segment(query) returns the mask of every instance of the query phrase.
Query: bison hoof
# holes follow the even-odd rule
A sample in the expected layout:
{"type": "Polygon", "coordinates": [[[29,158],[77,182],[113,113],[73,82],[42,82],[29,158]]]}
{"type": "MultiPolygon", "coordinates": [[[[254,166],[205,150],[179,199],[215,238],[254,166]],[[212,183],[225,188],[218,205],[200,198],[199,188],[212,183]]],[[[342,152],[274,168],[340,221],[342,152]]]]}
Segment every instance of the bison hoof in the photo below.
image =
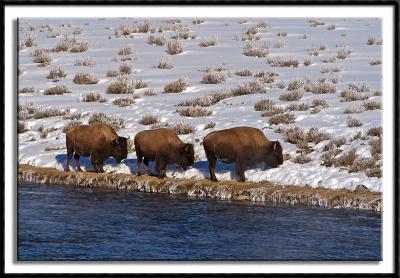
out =
{"type": "Polygon", "coordinates": [[[142,173],[138,172],[137,171],[136,176],[141,176],[141,174],[142,173]]]}
{"type": "Polygon", "coordinates": [[[215,178],[214,178],[209,179],[213,182],[217,182],[219,181],[215,178]]]}

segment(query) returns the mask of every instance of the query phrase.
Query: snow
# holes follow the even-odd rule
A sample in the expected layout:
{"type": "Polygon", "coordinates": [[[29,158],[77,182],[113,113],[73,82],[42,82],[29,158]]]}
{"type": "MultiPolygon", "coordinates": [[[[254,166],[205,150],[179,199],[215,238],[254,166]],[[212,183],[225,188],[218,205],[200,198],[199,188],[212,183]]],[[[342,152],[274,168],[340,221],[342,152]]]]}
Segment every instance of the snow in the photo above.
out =
{"type": "MultiPolygon", "coordinates": [[[[254,110],[255,102],[269,97],[279,105],[288,105],[295,102],[282,102],[278,97],[287,90],[277,88],[276,83],[307,77],[315,81],[324,77],[339,79],[335,94],[314,94],[306,91],[300,101],[309,104],[315,99],[325,99],[330,105],[317,114],[310,114],[311,109],[304,111],[294,111],[297,121],[284,127],[298,126],[307,130],[314,126],[337,137],[345,137],[349,142],[339,148],[345,153],[354,147],[360,157],[371,158],[369,142],[361,138],[350,141],[352,137],[360,131],[364,134],[372,127],[381,126],[382,117],[381,110],[372,110],[350,115],[365,123],[360,127],[347,127],[348,115],[343,113],[345,108],[362,105],[363,101],[341,102],[340,92],[351,82],[364,83],[373,90],[380,90],[382,77],[381,67],[368,65],[371,60],[382,59],[381,45],[366,45],[369,37],[381,38],[381,21],[376,18],[322,18],[324,26],[310,27],[306,18],[249,18],[245,24],[240,24],[238,18],[204,18],[204,23],[192,25],[193,18],[183,18],[181,24],[187,24],[195,38],[183,40],[184,52],[178,55],[167,55],[165,46],[147,45],[147,39],[151,34],[134,33],[132,37],[115,37],[114,32],[123,24],[133,25],[143,22],[143,19],[124,18],[38,19],[22,18],[19,22],[19,40],[23,40],[30,26],[36,26],[36,46],[19,51],[19,66],[25,70],[19,77],[19,88],[34,86],[36,93],[18,94],[19,105],[32,102],[36,105],[87,113],[81,120],[85,124],[92,113],[101,112],[126,119],[126,126],[117,132],[132,138],[140,131],[151,127],[137,123],[141,116],[146,113],[157,114],[162,122],[172,123],[181,120],[191,123],[196,129],[194,134],[178,136],[184,141],[195,144],[196,164],[186,172],[173,165],[168,166],[167,176],[179,178],[208,178],[208,165],[202,145],[202,138],[211,131],[245,125],[261,129],[270,140],[280,140],[285,154],[296,156],[297,146],[284,141],[283,135],[274,131],[278,127],[269,125],[267,117],[261,117],[259,112],[254,110]],[[176,111],[176,104],[182,101],[207,95],[213,92],[227,91],[255,78],[238,76],[233,73],[240,69],[249,69],[253,72],[262,71],[276,72],[280,75],[274,83],[264,84],[270,89],[270,93],[239,96],[225,99],[206,109],[213,111],[210,116],[194,118],[180,116],[176,111]],[[122,63],[117,53],[120,47],[132,46],[134,50],[132,64],[134,69],[133,80],[143,79],[157,92],[157,96],[144,96],[145,88],[136,90],[134,95],[140,96],[132,106],[119,107],[112,104],[113,99],[131,96],[105,94],[106,87],[117,78],[105,76],[108,70],[117,70],[122,63]],[[262,40],[249,42],[259,47],[264,41],[269,44],[269,56],[297,57],[301,64],[297,68],[271,67],[265,59],[243,56],[243,46],[248,42],[235,40],[235,35],[241,36],[247,29],[261,21],[270,24],[270,28],[258,29],[262,40]],[[31,53],[38,48],[53,48],[62,40],[64,35],[71,34],[78,25],[84,30],[76,38],[89,43],[88,51],[79,53],[61,52],[50,52],[54,59],[51,66],[39,67],[32,61],[31,53]],[[227,82],[219,84],[201,84],[203,71],[206,67],[217,68],[222,67],[227,75],[227,82]],[[162,94],[165,85],[184,75],[188,75],[191,85],[184,92],[175,94],[162,94]],[[97,85],[79,85],[71,82],[77,72],[89,72],[101,80],[97,85]],[[352,51],[350,58],[332,63],[321,63],[324,59],[334,56],[341,46],[345,46],[352,51]],[[53,65],[60,65],[68,75],[57,83],[46,78],[53,65]],[[44,90],[56,85],[67,85],[73,93],[53,96],[43,95],[44,90]],[[82,102],[82,97],[89,92],[100,92],[107,102],[82,102]],[[93,67],[74,66],[76,59],[91,56],[95,62],[93,67]],[[175,66],[172,70],[155,68],[162,58],[170,60],[175,66]],[[217,45],[204,48],[199,46],[201,40],[218,36],[217,45]],[[61,36],[56,38],[47,38],[50,32],[45,30],[46,24],[60,30],[61,36]],[[320,56],[309,56],[307,49],[317,47],[324,44],[327,49],[320,52],[320,56]],[[320,68],[343,67],[343,72],[322,74],[320,68]],[[286,43],[284,48],[274,48],[273,44],[281,39],[286,43]],[[315,64],[307,67],[302,64],[305,58],[311,58],[315,64]],[[205,125],[211,122],[216,122],[215,128],[203,130],[205,125]],[[326,30],[327,24],[336,24],[336,30],[326,30]],[[277,32],[287,32],[287,37],[277,37],[277,32]],[[307,39],[302,38],[307,33],[307,39]]],[[[315,150],[307,156],[313,159],[305,164],[294,163],[290,158],[277,168],[269,169],[262,165],[254,166],[245,172],[246,180],[254,182],[268,182],[285,185],[354,189],[358,184],[363,184],[373,191],[382,191],[382,178],[369,177],[363,172],[350,173],[347,169],[321,166],[321,157],[328,140],[315,145],[309,144],[315,150]]],[[[62,127],[70,121],[58,116],[49,118],[25,120],[29,131],[19,134],[19,163],[64,169],[66,159],[65,138],[62,127]],[[45,128],[54,127],[58,129],[49,133],[46,138],[41,138],[38,129],[42,124],[45,128]]],[[[106,172],[136,173],[136,156],[134,152],[119,166],[112,157],[106,160],[104,168],[106,172]]],[[[235,180],[234,165],[218,163],[216,177],[221,180],[235,180]]],[[[82,170],[93,170],[88,157],[81,157],[82,170]]],[[[151,18],[151,25],[157,27],[164,24],[165,19],[151,18]]],[[[170,41],[174,31],[152,34],[158,37],[162,35],[170,41]]],[[[381,102],[381,96],[372,96],[368,99],[381,102]]]]}

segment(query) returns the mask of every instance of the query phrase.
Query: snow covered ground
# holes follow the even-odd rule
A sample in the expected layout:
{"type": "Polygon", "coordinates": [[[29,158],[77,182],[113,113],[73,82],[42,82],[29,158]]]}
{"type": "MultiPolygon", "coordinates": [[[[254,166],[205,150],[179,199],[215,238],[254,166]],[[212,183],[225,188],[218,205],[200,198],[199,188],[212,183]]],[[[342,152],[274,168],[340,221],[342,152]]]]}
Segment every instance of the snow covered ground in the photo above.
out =
{"type": "MultiPolygon", "coordinates": [[[[379,147],[374,149],[380,138],[369,130],[381,126],[382,117],[379,105],[382,100],[380,95],[382,75],[380,63],[381,56],[381,21],[376,18],[323,18],[316,20],[304,18],[202,18],[203,22],[193,23],[194,18],[183,18],[173,23],[166,18],[150,18],[151,29],[156,32],[122,34],[122,26],[135,28],[146,20],[130,18],[34,19],[24,18],[19,20],[19,42],[23,45],[29,33],[34,35],[34,47],[21,46],[19,52],[19,90],[33,87],[33,93],[18,93],[19,119],[24,130],[19,133],[19,163],[63,169],[66,161],[65,134],[62,128],[72,120],[62,116],[41,117],[26,113],[29,104],[39,111],[54,108],[60,111],[80,114],[79,121],[85,124],[93,113],[101,112],[113,117],[121,118],[126,122],[117,132],[133,138],[136,133],[152,126],[139,124],[140,118],[147,113],[157,115],[161,123],[173,124],[182,120],[192,125],[196,129],[193,133],[179,136],[183,141],[195,143],[196,162],[193,168],[186,171],[179,170],[173,164],[168,167],[167,176],[181,178],[208,178],[208,165],[201,142],[203,137],[212,131],[238,126],[249,126],[261,129],[270,140],[279,140],[282,144],[286,160],[279,168],[267,169],[263,166],[255,166],[245,172],[247,180],[255,182],[271,182],[275,184],[354,189],[358,185],[363,184],[373,191],[381,191],[382,184],[379,171],[382,162],[379,147]],[[220,92],[229,92],[239,86],[256,79],[256,72],[273,72],[278,74],[272,83],[257,82],[269,92],[228,97],[204,109],[211,111],[211,115],[199,117],[179,116],[177,103],[220,92]],[[107,77],[107,70],[118,70],[123,63],[131,63],[133,72],[128,78],[147,81],[148,87],[135,90],[134,94],[106,94],[108,86],[118,77],[107,77]],[[303,103],[307,106],[304,111],[286,111],[297,116],[293,123],[270,124],[270,116],[262,117],[263,111],[256,111],[254,107],[257,101],[269,99],[285,110],[289,105],[303,103]],[[320,132],[328,134],[330,138],[319,142],[311,139],[304,145],[286,141],[284,132],[278,132],[278,127],[285,129],[292,127],[301,127],[306,132],[316,126],[320,132]],[[189,33],[188,39],[182,39],[183,52],[177,55],[168,55],[165,46],[151,45],[147,43],[149,36],[164,37],[168,43],[180,28],[184,37],[188,27],[189,33]],[[83,52],[52,51],[66,36],[88,43],[88,50],[83,52]],[[187,76],[191,85],[181,93],[164,93],[164,86],[182,76],[187,76]],[[225,82],[217,84],[203,84],[202,79],[206,67],[223,71],[225,82]],[[332,80],[321,84],[335,88],[333,93],[313,93],[303,85],[314,84],[323,77],[332,80]],[[50,65],[39,67],[32,54],[37,49],[48,49],[52,60],[50,65]],[[87,85],[74,84],[75,73],[89,72],[100,80],[97,84],[87,85]],[[267,61],[279,56],[286,58],[296,58],[299,62],[298,67],[274,67],[267,61]],[[299,90],[302,94],[300,100],[284,101],[280,96],[289,92],[295,80],[301,80],[299,90]],[[244,55],[244,48],[247,43],[269,50],[265,57],[253,57],[244,55]],[[45,95],[44,91],[49,87],[67,85],[71,92],[61,95],[45,95]],[[56,81],[46,78],[53,66],[60,66],[67,75],[56,81]],[[84,102],[83,98],[91,92],[98,92],[105,101],[101,102],[84,102]],[[122,108],[112,103],[117,98],[134,98],[135,103],[122,108]],[[93,66],[76,66],[77,59],[92,57],[93,66]],[[333,154],[331,158],[338,163],[330,167],[324,165],[324,157],[330,150],[333,154]],[[175,66],[171,69],[161,69],[157,67],[161,59],[166,59],[175,66]],[[344,138],[344,143],[330,149],[325,146],[333,139],[344,138]],[[344,102],[344,90],[362,99],[344,102]],[[134,51],[131,55],[118,55],[119,49],[130,46],[134,51]],[[361,120],[362,126],[348,126],[349,117],[361,120]],[[200,41],[216,39],[216,44],[201,48],[200,41]],[[254,76],[240,76],[235,73],[244,69],[250,70],[254,76]],[[347,155],[354,149],[356,154],[348,157],[349,163],[340,163],[341,157],[347,155]],[[248,32],[259,40],[243,41],[242,36],[248,32]],[[313,100],[325,100],[328,106],[314,107],[313,100]],[[301,153],[311,161],[302,164],[296,159],[301,153]],[[345,113],[345,108],[355,108],[360,112],[349,114],[345,113]],[[152,88],[156,94],[151,96],[144,92],[152,88]],[[313,60],[311,65],[303,65],[307,58],[313,60]],[[215,127],[204,129],[208,123],[215,123],[215,127]],[[345,59],[338,58],[340,51],[344,51],[345,59]],[[354,163],[368,167],[354,167],[354,163]],[[163,27],[166,31],[158,32],[163,27]]],[[[105,172],[136,173],[136,156],[132,151],[123,163],[116,165],[113,158],[106,159],[105,172]]],[[[218,163],[217,176],[220,180],[236,179],[233,165],[218,163]]],[[[89,158],[80,158],[83,170],[92,170],[89,158]]]]}

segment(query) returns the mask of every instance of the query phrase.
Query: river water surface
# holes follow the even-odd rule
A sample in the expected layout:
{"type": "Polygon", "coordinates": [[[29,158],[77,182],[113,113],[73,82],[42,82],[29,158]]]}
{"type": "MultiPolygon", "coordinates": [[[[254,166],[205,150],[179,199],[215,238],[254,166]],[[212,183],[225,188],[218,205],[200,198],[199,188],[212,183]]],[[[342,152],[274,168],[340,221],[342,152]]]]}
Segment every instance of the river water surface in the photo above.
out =
{"type": "Polygon", "coordinates": [[[18,260],[24,261],[39,260],[174,260],[381,260],[381,215],[377,213],[344,209],[330,209],[296,206],[279,206],[271,204],[191,198],[176,195],[107,190],[62,186],[25,184],[18,185],[18,260]]]}

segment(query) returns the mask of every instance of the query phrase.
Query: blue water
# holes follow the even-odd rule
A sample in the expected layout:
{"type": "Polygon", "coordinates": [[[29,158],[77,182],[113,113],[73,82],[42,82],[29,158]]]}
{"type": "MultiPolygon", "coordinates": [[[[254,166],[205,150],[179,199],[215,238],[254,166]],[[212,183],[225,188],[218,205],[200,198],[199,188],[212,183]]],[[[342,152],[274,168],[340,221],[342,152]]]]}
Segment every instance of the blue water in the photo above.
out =
{"type": "Polygon", "coordinates": [[[381,260],[381,215],[376,213],[341,209],[327,209],[297,206],[278,206],[270,204],[190,198],[184,196],[150,193],[129,192],[60,186],[25,184],[18,184],[18,260],[121,260],[381,260]]]}

